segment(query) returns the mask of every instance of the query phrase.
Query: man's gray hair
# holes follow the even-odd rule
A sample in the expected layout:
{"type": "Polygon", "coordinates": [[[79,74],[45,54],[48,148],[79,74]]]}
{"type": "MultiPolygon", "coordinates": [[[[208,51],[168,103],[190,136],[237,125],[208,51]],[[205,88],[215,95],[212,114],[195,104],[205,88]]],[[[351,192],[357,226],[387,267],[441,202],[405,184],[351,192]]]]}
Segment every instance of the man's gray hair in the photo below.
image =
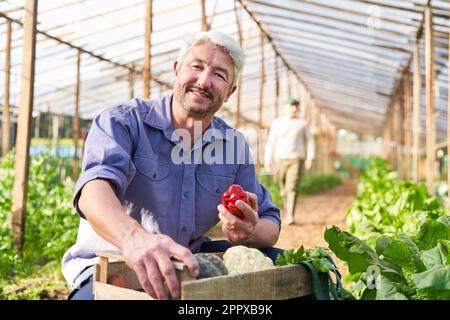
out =
{"type": "Polygon", "coordinates": [[[177,68],[180,67],[185,57],[190,50],[197,45],[203,42],[208,42],[219,48],[230,55],[234,63],[234,72],[232,85],[235,85],[237,81],[239,75],[242,70],[244,63],[244,56],[242,50],[236,40],[229,36],[221,32],[217,31],[208,31],[206,32],[201,32],[187,35],[183,36],[184,42],[180,50],[177,61],[179,62],[177,68]]]}

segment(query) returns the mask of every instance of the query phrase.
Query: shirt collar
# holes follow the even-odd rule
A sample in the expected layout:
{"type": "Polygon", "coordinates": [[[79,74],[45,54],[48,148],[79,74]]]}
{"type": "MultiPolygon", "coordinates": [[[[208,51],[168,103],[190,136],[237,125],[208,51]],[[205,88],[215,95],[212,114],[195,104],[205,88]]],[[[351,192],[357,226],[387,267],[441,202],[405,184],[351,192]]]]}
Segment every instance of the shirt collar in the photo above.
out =
{"type": "Polygon", "coordinates": [[[162,97],[162,98],[158,100],[154,100],[150,101],[150,109],[144,121],[147,124],[151,126],[159,129],[164,130],[168,129],[172,127],[171,116],[171,103],[172,95],[167,95],[162,97]]]}
{"type": "MultiPolygon", "coordinates": [[[[172,141],[173,126],[172,127],[171,111],[173,94],[169,94],[158,100],[153,100],[150,106],[149,112],[144,121],[147,124],[158,129],[162,130],[167,138],[172,141]]],[[[206,130],[202,136],[203,143],[211,143],[217,140],[229,140],[232,139],[228,136],[226,131],[231,128],[226,125],[224,121],[217,117],[214,117],[212,121],[206,130]],[[205,134],[207,130],[213,130],[211,134],[205,134]]],[[[177,143],[180,141],[174,141],[173,142],[177,143]]]]}

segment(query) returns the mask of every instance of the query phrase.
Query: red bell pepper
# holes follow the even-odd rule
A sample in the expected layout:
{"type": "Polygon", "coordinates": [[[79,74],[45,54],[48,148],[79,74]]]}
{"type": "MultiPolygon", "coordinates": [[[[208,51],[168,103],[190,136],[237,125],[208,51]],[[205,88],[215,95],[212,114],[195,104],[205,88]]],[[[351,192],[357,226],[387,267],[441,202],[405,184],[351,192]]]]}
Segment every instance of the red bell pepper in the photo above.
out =
{"type": "Polygon", "coordinates": [[[249,204],[249,199],[248,195],[245,191],[241,186],[236,184],[232,184],[227,191],[224,192],[222,196],[222,205],[229,211],[236,216],[240,218],[244,218],[244,214],[241,211],[236,205],[236,200],[241,200],[249,204]]]}

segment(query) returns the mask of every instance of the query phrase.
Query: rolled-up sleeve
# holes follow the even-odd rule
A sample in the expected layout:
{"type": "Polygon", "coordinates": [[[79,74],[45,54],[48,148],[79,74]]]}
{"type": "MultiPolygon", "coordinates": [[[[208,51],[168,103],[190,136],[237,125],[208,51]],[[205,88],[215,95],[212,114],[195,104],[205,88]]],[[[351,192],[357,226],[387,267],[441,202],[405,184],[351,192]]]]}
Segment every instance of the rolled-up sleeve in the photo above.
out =
{"type": "Polygon", "coordinates": [[[246,152],[245,152],[247,160],[245,164],[241,164],[236,177],[235,183],[241,185],[244,189],[248,191],[256,194],[258,199],[258,213],[260,219],[267,219],[271,220],[277,224],[279,228],[281,228],[280,211],[275,205],[272,201],[270,192],[260,183],[257,177],[255,167],[250,153],[250,149],[247,144],[245,144],[246,152]]]}
{"type": "Polygon", "coordinates": [[[132,125],[131,109],[119,106],[115,106],[104,111],[94,119],[86,140],[83,159],[82,172],[77,182],[73,202],[75,208],[80,217],[85,218],[78,205],[78,202],[82,189],[86,183],[95,179],[105,179],[111,182],[115,185],[115,193],[119,200],[122,201],[127,187],[133,178],[136,170],[132,161],[132,153],[133,145],[136,141],[135,130],[132,125]]]}

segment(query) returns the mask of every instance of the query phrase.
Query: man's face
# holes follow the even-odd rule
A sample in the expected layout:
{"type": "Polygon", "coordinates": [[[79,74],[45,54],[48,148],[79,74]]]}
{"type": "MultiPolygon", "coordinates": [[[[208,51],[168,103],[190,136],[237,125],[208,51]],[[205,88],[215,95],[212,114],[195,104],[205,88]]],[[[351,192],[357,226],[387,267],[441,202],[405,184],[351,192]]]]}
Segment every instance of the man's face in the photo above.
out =
{"type": "Polygon", "coordinates": [[[287,112],[289,117],[293,118],[294,116],[295,118],[299,110],[299,106],[298,105],[290,104],[287,107],[287,112]]]}
{"type": "Polygon", "coordinates": [[[193,116],[201,118],[214,113],[225,103],[237,87],[232,86],[234,72],[234,65],[231,57],[220,49],[207,42],[203,42],[192,48],[186,55],[180,66],[178,60],[174,65],[175,80],[174,93],[174,97],[181,106],[193,116]]]}

